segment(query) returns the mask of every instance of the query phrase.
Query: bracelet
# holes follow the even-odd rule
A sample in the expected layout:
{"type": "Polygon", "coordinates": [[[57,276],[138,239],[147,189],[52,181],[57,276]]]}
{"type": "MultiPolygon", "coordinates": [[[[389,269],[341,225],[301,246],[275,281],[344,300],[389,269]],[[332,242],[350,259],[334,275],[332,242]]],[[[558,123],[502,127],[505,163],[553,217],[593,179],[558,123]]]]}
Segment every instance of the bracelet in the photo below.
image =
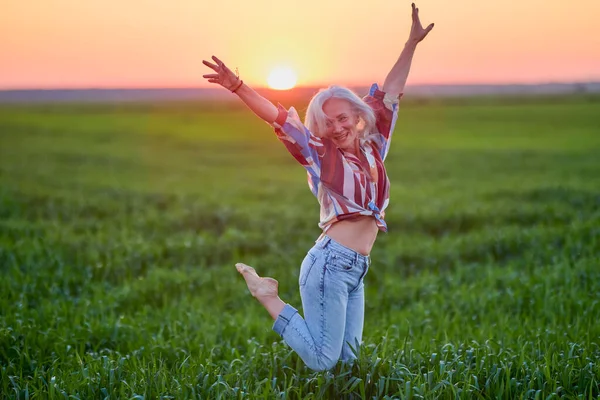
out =
{"type": "Polygon", "coordinates": [[[242,81],[241,79],[239,84],[235,89],[231,90],[232,93],[236,93],[236,92],[243,84],[243,79],[242,81]]]}

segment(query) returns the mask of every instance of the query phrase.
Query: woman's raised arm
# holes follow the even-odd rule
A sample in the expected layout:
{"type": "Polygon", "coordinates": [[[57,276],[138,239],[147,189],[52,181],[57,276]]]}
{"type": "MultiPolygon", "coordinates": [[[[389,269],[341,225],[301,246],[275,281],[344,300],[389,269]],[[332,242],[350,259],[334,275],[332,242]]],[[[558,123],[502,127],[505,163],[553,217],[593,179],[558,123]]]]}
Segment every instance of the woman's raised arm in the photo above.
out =
{"type": "Polygon", "coordinates": [[[419,18],[419,10],[412,2],[412,24],[410,34],[404,48],[395,64],[385,79],[382,90],[394,98],[404,91],[405,86],[410,69],[412,59],[418,43],[424,39],[434,26],[432,22],[427,28],[423,28],[419,18]]]}
{"type": "Polygon", "coordinates": [[[214,74],[206,74],[202,76],[210,82],[218,84],[238,95],[241,100],[258,116],[268,123],[273,123],[278,116],[278,110],[276,106],[267,99],[260,95],[241,80],[217,57],[213,56],[211,57],[216,64],[203,60],[203,63],[214,71],[214,74]]]}

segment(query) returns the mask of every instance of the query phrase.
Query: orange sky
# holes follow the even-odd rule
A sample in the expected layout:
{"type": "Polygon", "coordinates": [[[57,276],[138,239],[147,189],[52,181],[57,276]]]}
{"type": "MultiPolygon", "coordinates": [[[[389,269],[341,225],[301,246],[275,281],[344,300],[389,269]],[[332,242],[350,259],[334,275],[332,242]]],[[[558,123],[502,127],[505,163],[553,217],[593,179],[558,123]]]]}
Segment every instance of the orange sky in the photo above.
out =
{"type": "MultiPolygon", "coordinates": [[[[297,70],[299,84],[316,85],[333,83],[356,85],[381,82],[401,51],[410,27],[410,1],[398,0],[171,0],[2,0],[0,15],[0,89],[78,87],[183,87],[208,86],[200,76],[208,71],[200,62],[215,53],[232,67],[237,66],[244,81],[256,86],[264,86],[270,69],[283,64],[297,70]]],[[[525,83],[600,80],[600,0],[567,1],[563,0],[424,0],[419,3],[423,23],[435,22],[436,26],[417,51],[408,83],[525,83]]]]}

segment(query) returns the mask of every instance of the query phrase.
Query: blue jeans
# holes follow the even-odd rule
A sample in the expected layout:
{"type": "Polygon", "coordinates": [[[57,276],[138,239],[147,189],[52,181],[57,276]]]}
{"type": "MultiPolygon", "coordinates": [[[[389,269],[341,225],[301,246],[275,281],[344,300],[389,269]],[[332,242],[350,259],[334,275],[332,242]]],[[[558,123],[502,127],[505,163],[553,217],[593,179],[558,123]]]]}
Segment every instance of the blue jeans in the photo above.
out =
{"type": "Polygon", "coordinates": [[[299,281],[304,317],[294,308],[287,303],[272,327],[302,359],[308,367],[314,370],[329,370],[340,360],[350,361],[356,358],[352,349],[357,350],[362,338],[364,315],[364,285],[363,280],[369,268],[370,258],[340,244],[327,236],[323,236],[309,251],[301,266],[299,281]]]}

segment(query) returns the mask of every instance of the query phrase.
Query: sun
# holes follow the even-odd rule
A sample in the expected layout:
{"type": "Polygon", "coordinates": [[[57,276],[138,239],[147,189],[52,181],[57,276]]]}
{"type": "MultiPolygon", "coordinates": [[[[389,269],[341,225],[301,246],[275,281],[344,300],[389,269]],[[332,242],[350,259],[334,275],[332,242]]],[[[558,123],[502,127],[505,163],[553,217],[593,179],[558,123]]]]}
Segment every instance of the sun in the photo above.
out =
{"type": "Polygon", "coordinates": [[[285,90],[293,88],[296,85],[297,79],[296,73],[292,69],[288,67],[275,67],[270,73],[267,79],[267,83],[272,89],[281,90],[285,90]]]}

